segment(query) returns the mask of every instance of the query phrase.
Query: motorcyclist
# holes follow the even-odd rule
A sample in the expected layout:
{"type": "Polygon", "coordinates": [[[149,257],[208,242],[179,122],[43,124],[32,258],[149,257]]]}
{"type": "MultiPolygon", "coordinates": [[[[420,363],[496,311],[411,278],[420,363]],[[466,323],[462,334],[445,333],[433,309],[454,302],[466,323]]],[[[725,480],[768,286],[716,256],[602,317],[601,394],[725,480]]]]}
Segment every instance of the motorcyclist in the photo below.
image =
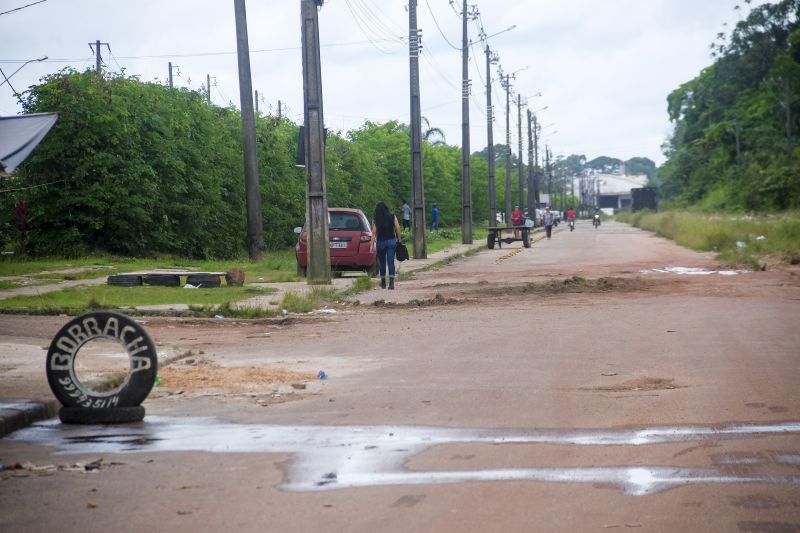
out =
{"type": "Polygon", "coordinates": [[[594,210],[593,221],[593,225],[598,228],[601,222],[600,217],[600,209],[597,207],[595,207],[594,210]]]}
{"type": "Polygon", "coordinates": [[[567,211],[566,215],[568,223],[569,227],[570,226],[571,230],[575,228],[574,227],[576,215],[575,211],[571,208],[567,211]]]}

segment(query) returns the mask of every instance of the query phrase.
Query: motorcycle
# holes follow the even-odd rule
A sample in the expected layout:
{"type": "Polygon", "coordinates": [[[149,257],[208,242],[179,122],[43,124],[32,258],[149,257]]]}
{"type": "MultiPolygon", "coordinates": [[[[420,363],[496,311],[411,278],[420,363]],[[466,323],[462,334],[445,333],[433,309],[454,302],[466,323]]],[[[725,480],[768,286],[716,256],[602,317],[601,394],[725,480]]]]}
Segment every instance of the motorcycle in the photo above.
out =
{"type": "Polygon", "coordinates": [[[574,231],[575,227],[575,223],[574,219],[570,218],[569,220],[568,218],[568,223],[570,230],[570,231],[574,231]]]}
{"type": "Polygon", "coordinates": [[[596,230],[600,225],[601,221],[600,220],[600,216],[599,214],[595,214],[593,218],[593,225],[595,228],[596,230]]]}

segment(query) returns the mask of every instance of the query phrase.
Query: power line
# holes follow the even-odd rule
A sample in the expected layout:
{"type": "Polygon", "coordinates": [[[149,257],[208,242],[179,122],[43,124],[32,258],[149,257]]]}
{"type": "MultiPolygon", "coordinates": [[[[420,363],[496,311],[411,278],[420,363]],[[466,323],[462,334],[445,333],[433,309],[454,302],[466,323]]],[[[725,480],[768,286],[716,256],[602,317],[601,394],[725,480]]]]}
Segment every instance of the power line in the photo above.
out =
{"type": "MultiPolygon", "coordinates": [[[[220,51],[222,52],[206,52],[179,54],[144,55],[140,56],[117,56],[121,60],[156,59],[199,57],[229,55],[235,55],[237,52],[220,51]]],[[[42,62],[53,63],[88,62],[95,59],[79,58],[50,58],[42,62]]],[[[296,46],[288,47],[264,49],[250,50],[251,54],[257,53],[280,52],[298,50],[302,47],[296,46]]],[[[376,40],[370,41],[357,41],[323,44],[322,47],[334,47],[371,44],[376,40]]],[[[12,59],[4,60],[0,59],[0,64],[8,64],[23,63],[27,61],[23,59],[12,59]]],[[[377,41],[385,41],[398,42],[397,38],[392,39],[381,39],[377,41]]]]}
{"type": "Polygon", "coordinates": [[[31,6],[45,2],[46,0],[40,0],[35,2],[34,2],[20,7],[3,12],[0,12],[0,15],[3,15],[21,10],[31,6]]]}
{"type": "Polygon", "coordinates": [[[386,35],[387,35],[405,42],[404,40],[402,31],[398,31],[384,21],[385,15],[379,8],[375,7],[375,9],[381,13],[384,18],[379,15],[367,4],[365,0],[352,0],[360,4],[364,12],[377,26],[382,27],[386,35]]]}
{"type": "Polygon", "coordinates": [[[380,47],[377,43],[381,40],[389,40],[405,44],[404,41],[396,36],[391,36],[393,39],[386,39],[386,33],[379,28],[375,28],[374,23],[370,23],[368,19],[369,15],[364,14],[362,7],[362,12],[358,12],[350,0],[345,0],[345,4],[350,12],[356,24],[357,25],[373,47],[383,54],[388,55],[395,54],[404,48],[404,46],[394,50],[388,50],[380,47]],[[384,39],[375,40],[371,38],[371,34],[384,39]]]}
{"type": "Polygon", "coordinates": [[[445,35],[440,26],[432,10],[428,0],[424,0],[432,17],[436,27],[440,34],[448,45],[452,48],[460,51],[461,47],[456,46],[451,43],[445,35]]]}
{"type": "Polygon", "coordinates": [[[50,185],[64,182],[69,181],[66,179],[58,180],[41,184],[38,184],[30,186],[17,188],[8,189],[0,190],[0,193],[5,193],[14,192],[33,189],[50,185]]]}

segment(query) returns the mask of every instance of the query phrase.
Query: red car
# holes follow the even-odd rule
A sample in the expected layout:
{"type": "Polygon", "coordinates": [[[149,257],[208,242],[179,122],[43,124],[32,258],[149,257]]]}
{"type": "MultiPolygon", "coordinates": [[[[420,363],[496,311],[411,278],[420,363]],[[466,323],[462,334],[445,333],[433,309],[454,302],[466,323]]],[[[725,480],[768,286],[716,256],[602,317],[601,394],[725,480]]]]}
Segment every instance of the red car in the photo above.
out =
{"type": "MultiPolygon", "coordinates": [[[[377,275],[378,265],[376,248],[372,241],[372,234],[370,224],[364,213],[360,209],[340,208],[329,208],[329,241],[331,266],[333,270],[365,270],[371,276],[377,275]]],[[[307,239],[306,226],[295,228],[295,232],[300,234],[296,248],[297,274],[306,276],[308,262],[307,239]]]]}

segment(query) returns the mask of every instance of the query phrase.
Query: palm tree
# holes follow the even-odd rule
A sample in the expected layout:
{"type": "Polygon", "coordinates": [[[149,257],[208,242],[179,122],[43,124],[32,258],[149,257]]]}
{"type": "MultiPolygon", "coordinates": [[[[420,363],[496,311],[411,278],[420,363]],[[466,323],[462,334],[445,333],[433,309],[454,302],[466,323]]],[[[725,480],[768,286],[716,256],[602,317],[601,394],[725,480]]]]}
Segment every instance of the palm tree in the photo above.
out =
{"type": "Polygon", "coordinates": [[[437,127],[431,127],[429,120],[424,116],[420,118],[424,126],[422,134],[423,140],[433,146],[442,146],[446,144],[446,138],[443,130],[437,127]]]}

